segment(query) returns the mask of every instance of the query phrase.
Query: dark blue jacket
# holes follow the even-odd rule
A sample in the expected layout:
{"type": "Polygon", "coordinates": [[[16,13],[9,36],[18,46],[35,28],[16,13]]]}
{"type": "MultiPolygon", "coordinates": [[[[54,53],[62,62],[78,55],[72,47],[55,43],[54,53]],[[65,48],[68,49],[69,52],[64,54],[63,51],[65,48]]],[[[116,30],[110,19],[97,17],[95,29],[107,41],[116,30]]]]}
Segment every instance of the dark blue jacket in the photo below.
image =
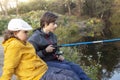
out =
{"type": "Polygon", "coordinates": [[[57,45],[57,40],[56,35],[50,32],[49,34],[45,34],[42,30],[43,29],[38,29],[36,30],[35,30],[31,37],[27,40],[31,43],[33,43],[31,44],[35,47],[37,55],[43,59],[45,61],[56,60],[57,58],[56,59],[56,54],[59,50],[56,46],[55,50],[51,53],[47,53],[45,50],[45,48],[49,45],[55,45],[53,47],[57,45]]]}

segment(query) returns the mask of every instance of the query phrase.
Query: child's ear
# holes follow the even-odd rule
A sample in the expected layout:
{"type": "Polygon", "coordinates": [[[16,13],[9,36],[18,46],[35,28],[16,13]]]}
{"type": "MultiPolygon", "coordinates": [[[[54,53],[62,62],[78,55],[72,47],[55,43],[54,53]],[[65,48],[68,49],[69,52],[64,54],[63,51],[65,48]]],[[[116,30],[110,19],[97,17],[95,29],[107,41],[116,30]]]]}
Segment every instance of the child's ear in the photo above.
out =
{"type": "Polygon", "coordinates": [[[45,24],[44,22],[45,26],[48,26],[49,24],[45,22],[45,24]]]}

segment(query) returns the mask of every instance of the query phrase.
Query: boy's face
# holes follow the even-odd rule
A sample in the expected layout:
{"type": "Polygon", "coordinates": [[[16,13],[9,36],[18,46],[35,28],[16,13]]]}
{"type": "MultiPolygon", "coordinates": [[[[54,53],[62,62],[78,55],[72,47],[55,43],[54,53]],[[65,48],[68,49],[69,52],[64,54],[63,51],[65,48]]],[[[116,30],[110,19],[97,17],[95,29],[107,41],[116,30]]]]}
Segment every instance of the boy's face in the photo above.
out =
{"type": "Polygon", "coordinates": [[[46,26],[48,27],[46,27],[49,32],[54,32],[57,27],[57,24],[54,22],[50,23],[48,23],[50,24],[46,26]]]}

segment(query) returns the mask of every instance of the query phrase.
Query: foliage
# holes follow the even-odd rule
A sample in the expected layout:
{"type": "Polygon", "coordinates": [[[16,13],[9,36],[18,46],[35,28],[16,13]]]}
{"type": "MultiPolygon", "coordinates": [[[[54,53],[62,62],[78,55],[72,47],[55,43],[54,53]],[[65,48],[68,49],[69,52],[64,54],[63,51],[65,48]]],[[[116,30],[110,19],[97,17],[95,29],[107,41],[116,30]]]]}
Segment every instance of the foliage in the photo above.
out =
{"type": "MultiPolygon", "coordinates": [[[[26,3],[21,3],[23,2],[19,3],[18,7],[19,11],[19,14],[21,14],[29,12],[33,10],[35,11],[40,10],[45,10],[52,11],[60,13],[64,13],[64,8],[65,8],[63,4],[62,5],[62,1],[52,1],[38,0],[31,0],[30,2],[26,3]]],[[[15,14],[16,12],[15,13],[16,9],[17,8],[13,8],[9,10],[8,13],[11,14],[15,14]]]]}
{"type": "Polygon", "coordinates": [[[64,55],[66,59],[75,63],[81,64],[80,65],[82,68],[87,74],[91,79],[92,80],[99,80],[98,77],[99,70],[101,67],[100,63],[99,63],[101,56],[99,53],[98,56],[99,56],[97,61],[93,60],[95,61],[92,60],[92,56],[85,56],[80,52],[79,51],[76,47],[66,47],[59,49],[62,50],[64,53],[64,55]],[[82,57],[85,57],[87,61],[88,60],[91,64],[90,66],[86,66],[82,60],[82,57]]]}
{"type": "Polygon", "coordinates": [[[106,16],[110,11],[112,6],[113,0],[85,0],[84,3],[83,7],[83,11],[84,13],[83,14],[89,15],[91,17],[99,17],[100,18],[106,16]]]}
{"type": "Polygon", "coordinates": [[[110,18],[111,24],[112,22],[111,29],[114,37],[120,37],[120,12],[115,14],[110,18]]]}
{"type": "Polygon", "coordinates": [[[69,18],[61,16],[62,18],[61,17],[59,21],[58,19],[58,23],[60,23],[59,27],[57,28],[56,33],[59,37],[58,38],[58,42],[61,43],[67,43],[76,42],[80,41],[81,37],[86,36],[90,36],[94,37],[101,36],[102,31],[104,27],[104,22],[100,19],[96,18],[92,18],[82,21],[73,19],[76,17],[69,17],[69,18]],[[73,36],[75,37],[72,37],[73,36]]]}
{"type": "Polygon", "coordinates": [[[112,7],[112,12],[113,14],[109,19],[111,23],[111,30],[113,34],[113,37],[120,37],[120,9],[119,8],[120,4],[120,0],[115,0],[114,5],[113,9],[112,7]]]}
{"type": "Polygon", "coordinates": [[[39,22],[41,15],[45,12],[41,10],[42,11],[32,11],[28,13],[24,14],[22,14],[22,18],[30,24],[34,29],[39,27],[40,25],[39,26],[40,20],[39,22]]]}
{"type": "MultiPolygon", "coordinates": [[[[39,27],[40,27],[40,18],[45,11],[41,10],[39,11],[32,11],[28,13],[22,14],[21,17],[32,26],[33,30],[34,30],[39,27]]],[[[29,35],[31,35],[33,31],[30,31],[29,35]]]]}
{"type": "Polygon", "coordinates": [[[0,35],[2,35],[2,32],[6,29],[8,21],[9,21],[9,18],[7,18],[3,16],[1,16],[0,19],[0,35]]]}
{"type": "Polygon", "coordinates": [[[1,23],[0,28],[0,35],[1,35],[3,30],[5,29],[6,25],[3,24],[7,23],[6,20],[0,20],[0,25],[1,23]]]}
{"type": "Polygon", "coordinates": [[[101,19],[95,18],[91,18],[87,20],[82,23],[82,27],[80,27],[80,31],[84,33],[84,36],[90,36],[94,37],[97,36],[101,36],[101,33],[103,29],[105,26],[104,27],[104,23],[101,19]]]}
{"type": "Polygon", "coordinates": [[[75,42],[79,40],[80,38],[78,27],[78,25],[77,27],[75,23],[70,23],[69,26],[62,26],[62,25],[58,27],[58,29],[56,31],[57,36],[60,36],[58,38],[58,42],[61,43],[66,43],[75,42]],[[74,36],[74,37],[73,38],[73,36],[74,36]]]}

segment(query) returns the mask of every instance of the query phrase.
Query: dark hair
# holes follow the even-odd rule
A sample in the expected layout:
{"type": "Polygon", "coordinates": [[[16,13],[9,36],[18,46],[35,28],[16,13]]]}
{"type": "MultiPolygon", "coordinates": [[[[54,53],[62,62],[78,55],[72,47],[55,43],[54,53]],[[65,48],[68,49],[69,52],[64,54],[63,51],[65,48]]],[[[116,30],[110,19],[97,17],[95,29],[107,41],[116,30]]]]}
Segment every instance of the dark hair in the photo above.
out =
{"type": "Polygon", "coordinates": [[[54,13],[47,11],[49,12],[44,13],[40,20],[40,25],[42,29],[45,25],[45,22],[48,26],[50,24],[48,23],[55,22],[58,17],[57,15],[53,14],[54,13]]]}
{"type": "Polygon", "coordinates": [[[14,38],[15,38],[14,33],[14,31],[6,30],[4,32],[4,41],[8,40],[8,39],[13,37],[14,38]]]}

